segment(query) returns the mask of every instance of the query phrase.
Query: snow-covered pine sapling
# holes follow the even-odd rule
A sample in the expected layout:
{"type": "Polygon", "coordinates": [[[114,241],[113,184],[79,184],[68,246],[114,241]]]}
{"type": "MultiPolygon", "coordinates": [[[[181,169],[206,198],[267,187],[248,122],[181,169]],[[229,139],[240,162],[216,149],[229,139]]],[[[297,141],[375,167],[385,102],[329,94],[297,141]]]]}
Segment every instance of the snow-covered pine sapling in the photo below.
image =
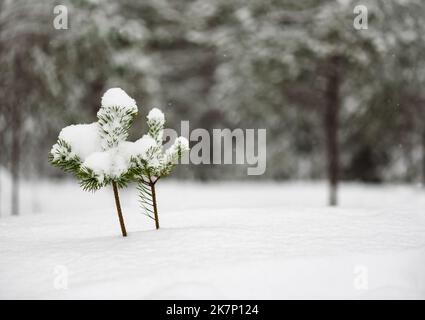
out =
{"type": "Polygon", "coordinates": [[[163,152],[163,135],[165,120],[164,114],[158,109],[154,107],[147,116],[148,134],[135,142],[143,145],[144,153],[138,156],[132,157],[134,165],[134,170],[138,184],[138,190],[140,194],[140,202],[145,214],[154,220],[156,229],[159,229],[158,209],[155,186],[159,179],[170,174],[172,170],[181,158],[183,154],[189,150],[189,144],[186,138],[182,137],[178,137],[170,148],[163,152]]]}
{"type": "Polygon", "coordinates": [[[128,152],[130,143],[125,141],[128,135],[128,131],[138,110],[135,101],[119,88],[111,88],[103,95],[100,108],[97,114],[98,121],[92,124],[72,125],[61,130],[57,143],[52,148],[50,155],[50,162],[68,172],[74,173],[79,180],[81,186],[84,190],[95,191],[107,185],[112,185],[116,207],[123,237],[127,236],[119,198],[118,189],[126,186],[134,177],[131,160],[132,154],[128,152]]]}

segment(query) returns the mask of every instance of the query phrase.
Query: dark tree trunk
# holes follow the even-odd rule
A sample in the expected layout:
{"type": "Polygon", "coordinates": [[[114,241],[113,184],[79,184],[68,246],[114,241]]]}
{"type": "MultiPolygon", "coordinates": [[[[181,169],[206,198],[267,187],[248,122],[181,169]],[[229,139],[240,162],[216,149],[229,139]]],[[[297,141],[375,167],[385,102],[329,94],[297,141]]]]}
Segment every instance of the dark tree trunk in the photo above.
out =
{"type": "Polygon", "coordinates": [[[12,136],[11,157],[11,174],[12,182],[11,205],[11,215],[19,215],[19,194],[20,164],[21,148],[20,144],[21,128],[21,117],[19,111],[17,107],[13,108],[12,106],[11,111],[12,120],[11,123],[12,136]]]}
{"type": "Polygon", "coordinates": [[[425,127],[422,134],[422,182],[424,189],[425,187],[425,127]]]}
{"type": "MultiPolygon", "coordinates": [[[[23,134],[22,129],[22,119],[26,112],[25,105],[27,99],[20,95],[13,95],[7,103],[10,116],[11,144],[11,153],[10,157],[11,165],[11,177],[12,181],[11,200],[11,215],[19,215],[20,181],[21,146],[21,139],[23,134]]],[[[15,84],[16,92],[28,92],[29,89],[25,81],[20,81],[21,78],[25,78],[26,73],[25,71],[24,64],[25,58],[18,55],[15,59],[14,64],[16,76],[13,80],[15,84]]]]}
{"type": "Polygon", "coordinates": [[[341,80],[340,69],[340,57],[332,57],[330,60],[327,78],[327,83],[325,95],[326,110],[324,115],[326,120],[324,121],[325,127],[326,152],[327,156],[327,175],[330,189],[329,198],[329,205],[336,206],[338,202],[337,193],[339,178],[339,153],[338,136],[339,118],[340,102],[341,104],[340,93],[341,80]]]}
{"type": "Polygon", "coordinates": [[[160,228],[159,224],[159,220],[157,206],[156,196],[155,187],[155,183],[151,182],[149,184],[151,188],[152,196],[153,207],[154,211],[154,216],[156,230],[160,228]]]}
{"type": "Polygon", "coordinates": [[[118,190],[117,186],[115,182],[112,182],[113,189],[116,206],[117,212],[119,219],[119,221],[123,237],[126,237],[127,235],[126,229],[122,212],[119,197],[118,190]]]}
{"type": "Polygon", "coordinates": [[[0,218],[2,214],[2,202],[1,198],[2,190],[2,186],[1,184],[2,180],[1,182],[2,177],[1,166],[1,161],[0,164],[0,218]]]}

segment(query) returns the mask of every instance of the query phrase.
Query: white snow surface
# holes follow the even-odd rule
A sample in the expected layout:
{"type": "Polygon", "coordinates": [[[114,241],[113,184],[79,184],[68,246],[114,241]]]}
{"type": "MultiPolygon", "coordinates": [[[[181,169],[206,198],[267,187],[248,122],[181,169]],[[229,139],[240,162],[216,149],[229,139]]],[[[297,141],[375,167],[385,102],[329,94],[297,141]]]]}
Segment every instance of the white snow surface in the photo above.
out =
{"type": "Polygon", "coordinates": [[[116,107],[127,109],[132,112],[137,112],[137,108],[136,101],[127,94],[123,89],[119,88],[111,88],[106,91],[102,97],[101,102],[101,106],[105,108],[116,107]]]}
{"type": "Polygon", "coordinates": [[[325,183],[181,183],[164,180],[157,184],[161,230],[155,230],[153,222],[140,213],[135,185],[120,194],[129,237],[122,239],[115,210],[112,191],[104,189],[94,194],[81,191],[75,181],[53,184],[47,181],[24,185],[22,200],[23,216],[17,217],[1,216],[0,223],[0,299],[128,298],[133,299],[293,299],[299,298],[316,299],[362,299],[425,299],[425,191],[423,187],[405,186],[369,186],[354,184],[343,184],[340,192],[341,204],[336,209],[325,206],[327,192],[325,183]]]}
{"type": "Polygon", "coordinates": [[[90,124],[81,124],[71,125],[66,127],[62,129],[59,135],[59,139],[61,139],[68,143],[71,147],[73,153],[75,153],[78,157],[84,161],[89,155],[95,152],[101,151],[101,147],[98,123],[95,122],[90,124]]]}

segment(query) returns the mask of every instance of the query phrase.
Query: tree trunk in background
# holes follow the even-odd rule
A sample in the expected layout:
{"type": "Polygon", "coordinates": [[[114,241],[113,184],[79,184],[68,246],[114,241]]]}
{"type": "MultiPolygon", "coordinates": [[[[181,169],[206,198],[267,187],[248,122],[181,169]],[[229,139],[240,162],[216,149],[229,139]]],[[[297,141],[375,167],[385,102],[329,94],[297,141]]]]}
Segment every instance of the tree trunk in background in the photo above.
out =
{"type": "Polygon", "coordinates": [[[21,149],[20,146],[21,124],[21,117],[18,109],[16,106],[11,108],[11,115],[12,119],[11,124],[12,135],[11,158],[11,176],[12,180],[11,205],[11,215],[19,215],[19,178],[21,149]]]}
{"type": "Polygon", "coordinates": [[[11,155],[10,159],[11,165],[11,182],[12,186],[11,195],[11,215],[19,215],[20,181],[21,144],[22,134],[22,119],[26,112],[25,107],[28,98],[18,93],[29,93],[31,88],[26,82],[30,80],[23,81],[22,79],[26,77],[26,71],[24,67],[24,64],[26,57],[22,56],[16,56],[14,62],[14,79],[16,94],[12,95],[8,101],[8,106],[10,117],[11,143],[11,155]]]}
{"type": "Polygon", "coordinates": [[[327,83],[325,95],[326,110],[325,111],[325,133],[327,162],[327,175],[330,189],[329,198],[329,206],[336,206],[338,202],[337,193],[339,178],[339,151],[338,138],[339,116],[340,102],[341,104],[340,93],[341,80],[340,71],[340,59],[337,57],[331,57],[329,65],[329,73],[327,76],[327,83]]]}
{"type": "Polygon", "coordinates": [[[422,138],[422,184],[425,189],[425,128],[423,129],[422,138]]]}
{"type": "Polygon", "coordinates": [[[1,198],[2,192],[2,177],[1,166],[1,162],[0,165],[0,218],[2,214],[2,196],[1,198]]]}

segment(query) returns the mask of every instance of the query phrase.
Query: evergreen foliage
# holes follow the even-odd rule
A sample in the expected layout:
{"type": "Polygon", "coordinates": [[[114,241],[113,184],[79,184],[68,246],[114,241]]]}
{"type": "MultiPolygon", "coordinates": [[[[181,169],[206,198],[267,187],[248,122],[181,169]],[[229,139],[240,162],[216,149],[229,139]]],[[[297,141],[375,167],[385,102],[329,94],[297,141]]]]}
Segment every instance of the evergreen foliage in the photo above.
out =
{"type": "Polygon", "coordinates": [[[137,114],[137,107],[135,101],[128,96],[122,89],[114,88],[107,90],[102,99],[102,105],[98,113],[98,122],[93,125],[79,125],[66,127],[61,131],[58,141],[52,148],[49,157],[51,163],[67,172],[73,173],[77,178],[83,190],[93,192],[109,185],[113,186],[117,209],[123,236],[127,235],[119,201],[118,188],[126,187],[132,180],[134,176],[134,171],[123,163],[119,153],[119,145],[125,141],[134,118],[137,114]],[[88,153],[82,160],[81,149],[88,153]],[[87,131],[93,127],[95,131],[87,131]],[[78,148],[81,155],[76,154],[78,148]],[[87,136],[90,132],[92,136],[87,136]]]}
{"type": "Polygon", "coordinates": [[[97,114],[99,120],[95,123],[84,125],[72,125],[62,129],[57,142],[52,148],[49,157],[50,162],[66,172],[73,173],[78,180],[83,190],[93,192],[109,185],[113,186],[117,209],[124,237],[126,233],[118,196],[118,189],[123,188],[133,181],[137,182],[143,213],[154,220],[158,229],[159,226],[155,189],[155,184],[162,177],[169,175],[184,153],[189,150],[188,141],[182,137],[177,138],[173,145],[164,152],[162,144],[165,120],[164,114],[157,108],[152,109],[147,116],[148,133],[134,143],[126,141],[129,130],[137,113],[137,107],[135,101],[126,94],[122,89],[115,88],[107,90],[102,99],[102,104],[97,114]]]}
{"type": "Polygon", "coordinates": [[[144,214],[155,220],[156,228],[159,228],[158,212],[156,199],[155,186],[156,182],[161,178],[170,174],[172,170],[181,158],[183,154],[189,150],[189,144],[186,138],[181,137],[177,138],[172,146],[164,152],[162,145],[165,118],[162,112],[158,109],[154,108],[150,112],[147,117],[148,131],[148,136],[143,136],[147,140],[153,140],[154,142],[145,153],[144,158],[138,157],[132,159],[135,165],[136,179],[138,182],[139,200],[144,214]]]}

